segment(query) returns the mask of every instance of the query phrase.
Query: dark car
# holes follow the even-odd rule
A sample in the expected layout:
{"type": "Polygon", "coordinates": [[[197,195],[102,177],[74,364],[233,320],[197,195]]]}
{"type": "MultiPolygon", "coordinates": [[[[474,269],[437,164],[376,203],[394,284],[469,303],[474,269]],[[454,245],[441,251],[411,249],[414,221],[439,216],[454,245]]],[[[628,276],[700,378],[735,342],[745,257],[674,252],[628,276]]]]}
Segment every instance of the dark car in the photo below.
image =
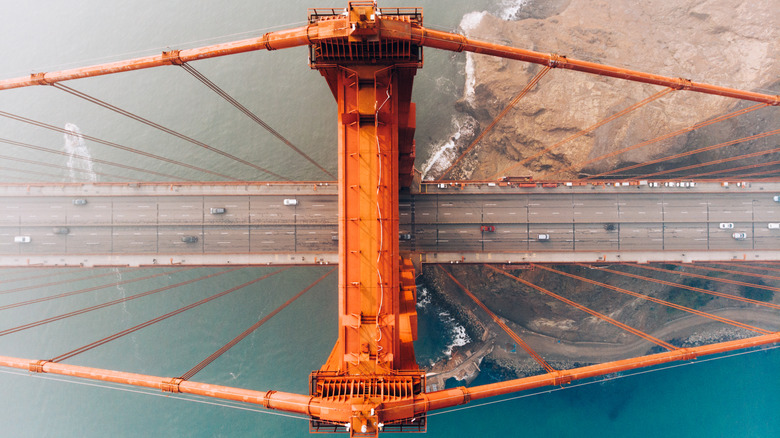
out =
{"type": "Polygon", "coordinates": [[[69,228],[65,227],[56,227],[52,230],[54,234],[65,235],[69,234],[69,228]]]}
{"type": "Polygon", "coordinates": [[[181,239],[182,242],[187,243],[194,243],[198,242],[198,237],[196,236],[183,236],[181,239]]]}

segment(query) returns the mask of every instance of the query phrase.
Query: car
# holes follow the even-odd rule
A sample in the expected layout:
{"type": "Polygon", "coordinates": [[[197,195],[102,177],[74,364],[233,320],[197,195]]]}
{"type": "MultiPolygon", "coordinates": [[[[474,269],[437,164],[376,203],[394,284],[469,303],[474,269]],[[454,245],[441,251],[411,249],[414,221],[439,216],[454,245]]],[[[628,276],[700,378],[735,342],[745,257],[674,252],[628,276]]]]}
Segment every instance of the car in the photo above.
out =
{"type": "Polygon", "coordinates": [[[30,236],[15,236],[14,238],[14,242],[17,243],[29,243],[32,241],[31,240],[30,236]]]}
{"type": "Polygon", "coordinates": [[[649,185],[649,187],[655,188],[660,187],[660,183],[658,182],[651,182],[647,185],[649,185]]]}
{"type": "Polygon", "coordinates": [[[400,240],[411,240],[412,237],[411,234],[405,233],[401,233],[399,236],[400,240]]]}
{"type": "Polygon", "coordinates": [[[775,202],[780,202],[780,195],[776,195],[772,197],[775,202]]]}
{"type": "Polygon", "coordinates": [[[185,243],[194,243],[198,242],[198,237],[196,236],[191,235],[187,236],[182,236],[181,241],[185,243]]]}
{"type": "Polygon", "coordinates": [[[55,234],[64,235],[69,234],[69,228],[65,227],[54,227],[52,231],[55,234]]]}
{"type": "Polygon", "coordinates": [[[539,241],[546,241],[550,240],[550,235],[548,234],[538,234],[538,237],[537,237],[539,241]]]}
{"type": "Polygon", "coordinates": [[[734,224],[732,223],[720,223],[719,226],[720,229],[732,229],[734,228],[734,224]]]}
{"type": "Polygon", "coordinates": [[[448,187],[448,185],[444,183],[440,183],[436,186],[440,189],[444,189],[448,187]]]}
{"type": "Polygon", "coordinates": [[[736,232],[738,233],[733,233],[732,237],[737,240],[744,240],[747,238],[747,234],[743,232],[736,232]]]}
{"type": "Polygon", "coordinates": [[[780,229],[780,223],[768,223],[768,229],[780,229]]]}
{"type": "Polygon", "coordinates": [[[297,199],[296,199],[292,198],[294,199],[284,199],[283,204],[283,205],[288,206],[294,206],[298,204],[298,203],[297,199]]]}
{"type": "Polygon", "coordinates": [[[73,202],[73,205],[80,206],[86,205],[87,204],[87,200],[85,199],[75,199],[71,202],[73,202]]]}
{"type": "Polygon", "coordinates": [[[333,234],[335,235],[331,235],[331,240],[334,241],[338,241],[339,239],[339,238],[338,234],[333,234]]]}
{"type": "Polygon", "coordinates": [[[210,208],[210,213],[213,214],[222,214],[226,213],[226,209],[224,208],[210,208]]]}
{"type": "Polygon", "coordinates": [[[483,232],[495,232],[495,226],[491,225],[483,225],[481,226],[480,227],[480,231],[483,232]]]}

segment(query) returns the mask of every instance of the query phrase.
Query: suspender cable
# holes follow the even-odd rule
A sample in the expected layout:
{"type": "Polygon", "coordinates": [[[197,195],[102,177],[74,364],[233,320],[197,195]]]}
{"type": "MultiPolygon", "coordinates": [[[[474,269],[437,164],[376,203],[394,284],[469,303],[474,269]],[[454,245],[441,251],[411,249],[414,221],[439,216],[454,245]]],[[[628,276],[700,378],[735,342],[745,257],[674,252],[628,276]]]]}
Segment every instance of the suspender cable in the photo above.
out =
{"type": "Polygon", "coordinates": [[[445,171],[438,179],[443,181],[446,177],[457,165],[479,142],[519,101],[538,83],[551,68],[551,67],[545,65],[520,92],[502,111],[499,115],[496,116],[489,126],[482,131],[478,136],[445,171]]]}
{"type": "MultiPolygon", "coordinates": [[[[111,178],[119,179],[123,178],[113,175],[100,172],[94,172],[78,169],[73,169],[67,166],[48,163],[38,161],[4,155],[0,155],[0,159],[5,159],[5,160],[18,162],[52,168],[69,171],[72,171],[80,173],[93,174],[111,178]]],[[[80,176],[77,178],[87,181],[91,179],[87,177],[80,176]]],[[[56,178],[62,178],[59,176],[53,176],[56,178]]],[[[35,173],[34,171],[29,173],[35,173]]]]}
{"type": "Polygon", "coordinates": [[[489,179],[496,179],[500,176],[504,175],[530,161],[536,159],[568,142],[585,135],[591,132],[607,123],[625,115],[674,91],[672,88],[666,88],[658,92],[592,125],[556,143],[533,155],[524,159],[517,163],[493,175],[489,179]]]}
{"type": "MultiPolygon", "coordinates": [[[[81,135],[81,137],[87,140],[132,153],[144,156],[197,171],[206,173],[226,179],[236,181],[240,180],[239,179],[222,174],[213,171],[188,164],[182,162],[139,150],[87,135],[81,135]]],[[[66,134],[72,133],[65,129],[6,112],[0,110],[0,116],[46,129],[66,134]]]]}
{"type": "Polygon", "coordinates": [[[727,114],[719,116],[709,120],[695,124],[691,126],[669,133],[660,136],[619,150],[608,153],[592,159],[587,160],[581,163],[567,167],[552,174],[553,175],[572,170],[576,168],[583,168],[589,164],[607,159],[641,147],[681,135],[703,127],[723,121],[768,106],[768,104],[757,104],[750,107],[737,110],[727,114]]]}
{"type": "MultiPolygon", "coordinates": [[[[689,265],[685,265],[685,267],[692,268],[698,270],[707,270],[711,271],[731,274],[757,278],[771,280],[780,280],[780,276],[773,276],[765,274],[751,273],[746,272],[736,271],[729,269],[716,268],[714,267],[691,264],[689,265]]],[[[669,263],[675,266],[682,267],[683,265],[676,263],[669,263]]]]}
{"type": "Polygon", "coordinates": [[[335,271],[338,268],[333,268],[311,284],[273,311],[260,320],[202,361],[181,376],[180,378],[184,380],[188,380],[219,357],[254,331],[308,291],[335,271]]]}
{"type": "Polygon", "coordinates": [[[743,286],[766,290],[774,292],[780,292],[780,288],[766,285],[760,285],[753,283],[744,282],[740,281],[721,278],[679,271],[671,270],[632,263],[627,265],[658,272],[665,272],[672,273],[688,277],[696,278],[743,286]]]}
{"type": "Polygon", "coordinates": [[[193,269],[191,268],[182,268],[184,269],[179,269],[134,279],[126,280],[92,287],[69,292],[62,293],[50,296],[38,298],[16,303],[0,306],[0,310],[4,310],[42,302],[56,299],[80,294],[107,288],[145,280],[186,270],[193,269]]]}
{"type": "MultiPolygon", "coordinates": [[[[729,173],[762,167],[780,165],[780,160],[770,162],[746,165],[730,168],[707,172],[689,175],[686,175],[686,178],[700,178],[706,176],[718,175],[722,175],[726,173],[729,173]]],[[[780,172],[780,169],[772,169],[772,170],[761,172],[756,172],[759,174],[766,174],[771,173],[780,172]]],[[[737,177],[742,178],[747,175],[754,175],[752,174],[741,174],[737,177]]]]}
{"type": "Polygon", "coordinates": [[[709,146],[653,160],[648,161],[625,167],[611,170],[595,175],[588,176],[586,179],[591,179],[609,175],[654,164],[671,160],[677,158],[693,155],[698,153],[712,150],[744,142],[758,139],[774,135],[780,133],[780,129],[774,130],[754,135],[709,146]]]}
{"type": "Polygon", "coordinates": [[[60,362],[109,342],[117,339],[151,325],[211,301],[260,281],[289,268],[282,268],[260,277],[254,279],[201,300],[147,321],[91,343],[50,359],[50,362],[60,362]]]}
{"type": "MultiPolygon", "coordinates": [[[[712,291],[701,288],[653,278],[605,268],[598,269],[603,272],[607,272],[627,277],[634,278],[678,288],[685,289],[710,295],[744,302],[764,307],[768,307],[776,309],[780,309],[780,305],[777,305],[765,302],[742,297],[735,295],[712,291]]],[[[576,265],[585,267],[585,265],[579,263],[576,265]]]]}
{"type": "MultiPolygon", "coordinates": [[[[26,273],[23,277],[17,278],[6,278],[0,279],[0,284],[3,284],[25,280],[37,279],[59,274],[63,271],[61,268],[56,268],[54,269],[46,269],[46,272],[40,275],[32,276],[26,273]]],[[[82,268],[68,268],[72,272],[77,272],[82,268]]],[[[4,275],[7,271],[3,270],[4,275]]],[[[36,269],[41,269],[40,267],[36,269]]]]}
{"type": "Polygon", "coordinates": [[[675,346],[648,334],[611,318],[601,313],[595,311],[575,302],[516,276],[515,276],[503,270],[487,264],[485,266],[491,269],[517,281],[542,293],[574,307],[596,317],[649,341],[668,350],[677,350],[675,346]]]}
{"type": "Polygon", "coordinates": [[[176,137],[195,145],[216,153],[260,171],[281,179],[290,181],[289,179],[226,152],[213,147],[173,130],[115,106],[67,86],[55,82],[52,86],[80,98],[110,110],[127,117],[176,137]]]}
{"type": "Polygon", "coordinates": [[[715,315],[711,314],[663,300],[600,282],[544,266],[536,264],[531,265],[544,270],[586,282],[596,286],[603,287],[621,293],[643,299],[672,308],[707,318],[716,321],[725,323],[737,327],[749,330],[755,332],[768,335],[773,333],[773,332],[715,315]]]}
{"type": "Polygon", "coordinates": [[[86,308],[37,321],[12,328],[0,331],[0,336],[3,336],[64,319],[110,306],[161,292],[178,287],[186,285],[209,278],[231,272],[242,268],[240,266],[223,271],[210,274],[178,283],[169,285],[149,291],[122,298],[86,308]]]}
{"type": "MultiPolygon", "coordinates": [[[[764,155],[780,152],[780,147],[768,150],[739,155],[697,164],[679,167],[656,172],[644,175],[643,177],[648,177],[683,171],[698,168],[744,159],[753,158],[764,155]]],[[[780,129],[776,131],[780,134],[780,129]]]]}
{"type": "MultiPolygon", "coordinates": [[[[128,165],[95,158],[89,158],[88,160],[94,163],[104,164],[138,172],[146,173],[162,177],[168,180],[178,180],[191,181],[179,177],[168,174],[153,171],[128,165]]],[[[55,150],[26,143],[0,138],[0,142],[18,146],[24,148],[69,157],[69,159],[72,155],[64,151],[55,150]]],[[[72,157],[83,160],[87,160],[87,158],[76,155],[72,157]]],[[[126,180],[129,178],[121,177],[122,180],[126,180]]],[[[120,178],[117,175],[116,178],[120,178]]]]}
{"type": "MultiPolygon", "coordinates": [[[[49,173],[23,169],[0,166],[0,171],[13,172],[19,172],[23,173],[28,176],[27,180],[29,181],[29,175],[34,175],[46,177],[51,179],[58,180],[62,178],[62,175],[57,175],[49,173]]],[[[79,177],[80,180],[85,181],[89,181],[89,178],[85,177],[79,177]]],[[[0,158],[4,158],[2,155],[0,158]]],[[[3,177],[5,178],[5,174],[3,177]]]]}
{"type": "Polygon", "coordinates": [[[184,63],[180,66],[206,86],[247,116],[265,129],[270,133],[296,152],[331,178],[335,180],[338,178],[315,161],[269,125],[252,112],[215,84],[189,64],[184,63]]]}
{"type": "Polygon", "coordinates": [[[496,324],[497,324],[514,340],[540,365],[549,373],[557,371],[553,368],[523,340],[502,321],[496,314],[491,311],[474,295],[449,272],[440,264],[438,266],[460,287],[469,297],[491,317],[496,324]]]}
{"type": "MultiPolygon", "coordinates": [[[[72,282],[93,279],[107,276],[116,274],[113,272],[109,272],[107,273],[91,275],[62,281],[49,282],[44,284],[26,286],[9,289],[0,291],[0,295],[34,289],[42,288],[52,286],[57,286],[72,282]]],[[[140,268],[135,268],[128,270],[131,271],[136,270],[140,268]]],[[[122,272],[129,272],[126,270],[122,272]]]]}

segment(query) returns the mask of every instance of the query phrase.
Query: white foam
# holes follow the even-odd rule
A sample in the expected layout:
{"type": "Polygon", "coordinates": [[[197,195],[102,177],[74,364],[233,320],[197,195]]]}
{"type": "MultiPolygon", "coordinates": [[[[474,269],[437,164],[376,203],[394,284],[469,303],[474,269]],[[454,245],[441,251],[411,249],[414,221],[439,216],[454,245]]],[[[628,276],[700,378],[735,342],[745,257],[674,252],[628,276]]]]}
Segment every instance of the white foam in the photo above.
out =
{"type": "Polygon", "coordinates": [[[500,5],[501,9],[498,15],[504,20],[513,20],[517,14],[528,2],[528,0],[503,0],[500,5]]]}
{"type": "Polygon", "coordinates": [[[81,132],[77,125],[70,123],[66,123],[64,128],[66,132],[64,135],[64,150],[69,156],[67,164],[71,181],[80,181],[84,178],[80,175],[87,173],[91,182],[97,182],[97,176],[93,170],[93,165],[90,153],[86,145],[81,132]]]}
{"type": "Polygon", "coordinates": [[[452,125],[455,132],[447,141],[433,147],[437,151],[423,164],[422,177],[425,180],[431,180],[436,178],[454,162],[458,155],[457,142],[463,137],[468,138],[474,135],[476,121],[469,116],[459,118],[454,116],[452,119],[452,125]]]}

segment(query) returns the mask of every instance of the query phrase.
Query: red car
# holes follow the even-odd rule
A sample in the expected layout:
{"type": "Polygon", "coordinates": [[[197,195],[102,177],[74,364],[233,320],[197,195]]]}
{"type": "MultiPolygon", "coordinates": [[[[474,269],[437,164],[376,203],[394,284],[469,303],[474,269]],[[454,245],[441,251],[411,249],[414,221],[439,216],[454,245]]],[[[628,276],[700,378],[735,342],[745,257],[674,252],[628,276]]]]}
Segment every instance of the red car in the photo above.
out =
{"type": "Polygon", "coordinates": [[[480,231],[485,232],[495,232],[495,226],[491,225],[483,225],[480,227],[480,231]]]}

